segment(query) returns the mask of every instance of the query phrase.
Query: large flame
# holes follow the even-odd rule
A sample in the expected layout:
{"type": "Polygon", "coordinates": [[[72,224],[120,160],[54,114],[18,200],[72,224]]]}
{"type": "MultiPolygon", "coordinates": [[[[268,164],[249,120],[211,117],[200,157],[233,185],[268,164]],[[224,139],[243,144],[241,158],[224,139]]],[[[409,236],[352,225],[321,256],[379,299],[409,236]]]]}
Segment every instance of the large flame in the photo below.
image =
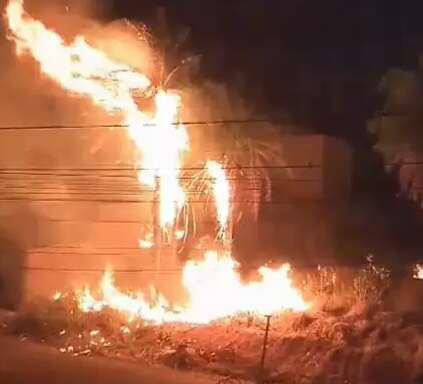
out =
{"type": "Polygon", "coordinates": [[[134,295],[128,295],[121,292],[115,287],[113,276],[111,269],[107,269],[104,274],[101,283],[101,299],[95,299],[92,294],[89,288],[85,287],[82,291],[77,293],[78,298],[79,308],[84,312],[98,312],[106,308],[110,308],[121,312],[127,315],[129,320],[131,320],[138,317],[148,321],[152,321],[158,323],[174,320],[172,313],[167,311],[169,305],[162,295],[158,295],[153,305],[148,302],[141,293],[134,295]]]}
{"type": "Polygon", "coordinates": [[[223,236],[227,228],[230,211],[230,186],[223,168],[220,164],[214,161],[207,161],[207,167],[208,171],[212,177],[213,181],[213,190],[214,196],[217,212],[217,218],[220,228],[219,232],[221,236],[223,236]]]}
{"type": "Polygon", "coordinates": [[[90,46],[82,36],[77,36],[71,44],[66,44],[59,35],[28,15],[23,8],[23,0],[11,0],[6,9],[6,16],[10,32],[10,37],[16,44],[17,54],[30,53],[39,64],[42,72],[54,80],[66,90],[88,97],[96,104],[108,112],[117,112],[123,115],[123,123],[127,125],[129,134],[143,154],[143,169],[140,173],[140,180],[148,185],[158,187],[155,180],[159,183],[160,197],[160,220],[163,227],[172,225],[179,209],[184,203],[184,194],[178,180],[181,156],[188,147],[188,139],[184,126],[173,124],[178,117],[180,102],[179,96],[171,92],[159,91],[155,96],[156,113],[152,117],[140,111],[133,95],[134,91],[151,91],[152,87],[151,81],[143,74],[124,64],[113,61],[102,52],[90,46]]]}
{"type": "MultiPolygon", "coordinates": [[[[41,72],[53,79],[65,90],[87,97],[107,112],[120,114],[130,136],[143,155],[139,180],[160,192],[160,222],[163,228],[172,228],[179,211],[185,202],[185,194],[179,183],[181,158],[188,149],[188,138],[185,128],[178,123],[181,101],[178,94],[162,90],[154,91],[150,79],[130,66],[112,60],[102,52],[90,46],[82,36],[76,37],[72,43],[66,44],[60,36],[26,13],[23,7],[23,0],[10,0],[5,11],[11,39],[15,42],[18,54],[29,53],[39,63],[41,72]],[[155,112],[150,115],[139,110],[133,91],[155,94],[155,112]]],[[[130,295],[121,292],[114,284],[112,272],[108,270],[103,276],[99,295],[93,294],[88,287],[77,294],[81,311],[99,311],[107,307],[123,312],[130,318],[138,317],[155,322],[175,321],[201,323],[246,311],[268,314],[283,310],[304,311],[307,306],[300,294],[293,286],[289,276],[289,265],[284,265],[277,269],[259,268],[260,281],[243,283],[237,271],[237,264],[229,254],[219,255],[215,252],[207,252],[203,261],[188,261],[183,269],[183,285],[189,295],[188,303],[182,308],[173,308],[163,296],[156,294],[148,298],[142,294],[130,295]]],[[[206,166],[212,178],[220,233],[225,233],[230,216],[230,185],[220,164],[209,160],[206,166]]],[[[149,248],[154,247],[152,235],[148,234],[140,242],[140,247],[149,248]]],[[[178,237],[186,235],[182,231],[178,237]]]]}
{"type": "Polygon", "coordinates": [[[290,268],[287,263],[276,269],[264,267],[259,268],[260,280],[247,283],[243,283],[237,270],[238,265],[229,254],[219,256],[215,251],[208,251],[203,261],[188,261],[183,270],[183,284],[188,294],[188,303],[182,308],[173,308],[162,295],[158,295],[151,301],[147,300],[142,294],[132,295],[123,293],[116,288],[111,271],[106,271],[101,282],[99,299],[95,299],[88,287],[78,293],[78,300],[81,310],[86,312],[99,311],[105,308],[111,308],[126,314],[130,319],[139,318],[159,323],[172,321],[173,322],[205,323],[242,312],[250,312],[262,314],[272,314],[286,310],[303,311],[307,309],[308,305],[303,299],[299,291],[293,286],[289,274],[290,268]]]}

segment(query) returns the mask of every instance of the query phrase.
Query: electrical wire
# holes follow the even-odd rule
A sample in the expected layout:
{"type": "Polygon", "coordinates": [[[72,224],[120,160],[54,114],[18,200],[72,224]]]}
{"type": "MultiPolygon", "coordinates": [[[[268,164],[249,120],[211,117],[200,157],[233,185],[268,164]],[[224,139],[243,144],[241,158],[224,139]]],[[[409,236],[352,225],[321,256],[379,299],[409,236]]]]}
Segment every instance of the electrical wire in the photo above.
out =
{"type": "MultiPolygon", "coordinates": [[[[106,204],[108,203],[127,204],[131,203],[136,204],[152,204],[160,202],[152,199],[151,200],[131,199],[77,199],[49,198],[35,198],[14,197],[0,197],[0,202],[37,202],[78,203],[102,203],[106,204]]],[[[270,201],[262,200],[233,200],[228,202],[231,204],[260,204],[273,205],[271,204],[280,205],[290,205],[296,203],[302,203],[325,202],[319,198],[314,199],[304,198],[303,199],[281,200],[274,200],[270,201]]],[[[187,200],[191,204],[206,204],[210,202],[209,200],[206,199],[202,200],[187,200]]]]}
{"type": "MultiPolygon", "coordinates": [[[[49,130],[58,129],[62,130],[89,129],[126,129],[130,126],[126,124],[105,124],[63,124],[41,125],[6,125],[0,126],[0,131],[21,130],[49,130]]],[[[258,118],[256,119],[221,119],[197,121],[189,121],[171,122],[170,125],[181,126],[179,125],[188,126],[220,125],[230,124],[228,125],[237,124],[255,124],[262,123],[260,124],[283,123],[287,122],[282,119],[258,118]]],[[[157,123],[140,123],[139,127],[153,127],[157,126],[157,123]]]]}

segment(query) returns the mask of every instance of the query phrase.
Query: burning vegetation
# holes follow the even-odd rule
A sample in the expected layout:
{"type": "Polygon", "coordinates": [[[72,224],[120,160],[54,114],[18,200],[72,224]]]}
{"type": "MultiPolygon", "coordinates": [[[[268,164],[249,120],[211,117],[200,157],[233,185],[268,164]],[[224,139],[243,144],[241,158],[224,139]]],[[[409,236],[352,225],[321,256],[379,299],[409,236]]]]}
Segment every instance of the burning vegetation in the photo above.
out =
{"type": "MultiPolygon", "coordinates": [[[[352,273],[332,268],[320,268],[294,277],[305,296],[312,298],[314,306],[305,312],[293,311],[272,315],[264,368],[260,364],[265,328],[265,318],[234,303],[242,312],[234,315],[231,306],[227,316],[210,312],[210,308],[221,308],[209,304],[218,300],[224,309],[228,300],[217,295],[209,301],[209,291],[199,291],[200,309],[196,324],[192,324],[196,314],[190,308],[175,313],[157,306],[154,312],[150,305],[128,294],[124,294],[115,288],[110,274],[106,274],[101,285],[102,299],[94,299],[88,290],[82,294],[78,292],[56,293],[51,299],[34,302],[18,313],[3,318],[3,332],[54,346],[63,353],[79,356],[103,356],[143,363],[164,365],[179,369],[199,371],[225,377],[234,382],[266,379],[272,381],[296,383],[368,383],[415,383],[423,372],[421,353],[423,340],[421,313],[409,309],[418,308],[423,288],[418,279],[415,286],[396,284],[386,269],[376,265],[370,258],[368,264],[361,270],[352,273]],[[407,311],[399,311],[397,305],[407,297],[415,297],[407,311]],[[184,322],[184,316],[190,316],[188,322],[184,322]],[[400,296],[401,289],[407,296],[400,296]]],[[[270,311],[262,303],[259,310],[270,311]]]]}
{"type": "MultiPolygon", "coordinates": [[[[158,193],[160,225],[162,231],[173,241],[182,229],[178,227],[182,210],[191,203],[179,180],[184,156],[189,149],[189,137],[183,124],[178,122],[182,103],[180,96],[174,91],[157,88],[146,75],[127,65],[113,60],[103,52],[91,46],[83,36],[78,36],[69,44],[57,33],[26,13],[22,0],[11,0],[6,9],[6,16],[9,29],[9,38],[15,42],[17,55],[29,54],[38,62],[41,72],[55,81],[66,91],[86,97],[107,112],[120,115],[130,137],[140,151],[141,159],[137,165],[139,182],[158,193]],[[140,93],[154,99],[154,111],[150,113],[140,110],[137,101],[140,93]]],[[[188,261],[183,268],[182,280],[189,297],[188,303],[182,308],[174,308],[163,295],[157,294],[150,300],[140,293],[130,295],[124,294],[114,285],[111,270],[103,276],[99,297],[87,287],[77,294],[81,310],[88,312],[110,308],[121,311],[131,318],[137,317],[156,322],[167,322],[171,321],[201,323],[247,311],[270,314],[285,310],[303,311],[308,307],[298,290],[294,288],[290,279],[288,264],[276,269],[265,267],[259,269],[260,281],[243,283],[236,269],[236,263],[230,254],[231,188],[223,165],[214,160],[206,160],[205,167],[210,179],[210,187],[216,207],[217,229],[216,241],[224,243],[223,251],[205,251],[204,259],[199,261],[188,261]]],[[[147,234],[139,241],[142,247],[155,247],[154,236],[147,234]]]]}
{"type": "Polygon", "coordinates": [[[88,287],[78,294],[79,308],[84,312],[96,312],[109,308],[126,314],[130,320],[137,318],[151,321],[155,323],[172,322],[205,323],[244,312],[251,312],[265,315],[287,310],[292,310],[301,312],[306,310],[308,306],[304,301],[299,291],[294,288],[288,275],[290,266],[286,264],[278,269],[272,269],[264,267],[259,268],[260,280],[256,282],[242,283],[239,274],[236,270],[236,263],[230,255],[220,256],[215,252],[211,251],[206,253],[204,261],[187,261],[183,271],[183,284],[187,291],[189,297],[187,306],[173,308],[164,296],[159,294],[152,303],[146,300],[142,294],[134,295],[123,294],[115,287],[111,270],[105,273],[101,283],[99,299],[95,299],[88,287]]]}
{"type": "MultiPolygon", "coordinates": [[[[183,100],[177,91],[161,88],[146,75],[133,67],[110,57],[104,52],[89,44],[85,36],[77,36],[69,43],[56,32],[25,12],[23,0],[9,0],[5,13],[10,40],[15,43],[17,55],[30,55],[38,64],[41,72],[69,93],[84,97],[108,113],[121,118],[120,127],[124,127],[140,153],[136,167],[139,183],[155,194],[158,207],[158,225],[161,236],[168,238],[170,243],[183,242],[195,234],[189,230],[186,213],[191,204],[190,189],[201,184],[201,191],[211,196],[214,206],[215,231],[209,236],[214,239],[200,259],[188,259],[182,267],[181,283],[187,295],[185,303],[175,304],[151,284],[149,292],[123,291],[114,281],[113,267],[105,270],[98,287],[86,286],[71,292],[57,292],[48,303],[42,302],[29,306],[20,314],[4,321],[6,332],[33,338],[56,346],[60,351],[78,355],[104,355],[152,363],[162,363],[179,368],[199,368],[221,374],[250,379],[255,376],[263,338],[263,316],[273,316],[268,350],[269,366],[274,380],[304,383],[321,381],[323,372],[335,382],[356,382],[363,379],[372,381],[373,371],[381,368],[374,362],[382,359],[382,365],[395,367],[395,377],[418,377],[423,368],[421,360],[423,337],[417,326],[422,320],[396,314],[384,306],[391,279],[389,271],[375,265],[371,258],[366,267],[348,279],[334,270],[322,268],[299,276],[287,265],[258,267],[256,280],[242,280],[238,263],[232,256],[232,229],[234,218],[234,196],[237,192],[226,160],[204,158],[197,174],[190,183],[182,183],[185,160],[190,151],[190,137],[181,120],[183,100]],[[141,110],[139,98],[154,101],[152,110],[141,110]],[[405,359],[396,355],[395,348],[406,350],[405,359]],[[356,361],[361,370],[352,369],[349,361],[356,361]],[[412,341],[405,346],[400,343],[407,337],[412,341]],[[298,363],[304,365],[299,373],[298,363]]],[[[156,228],[149,228],[140,235],[139,244],[143,249],[158,248],[156,228]]],[[[269,179],[261,174],[265,186],[256,189],[259,195],[269,188],[269,179]]],[[[423,279],[423,267],[418,265],[415,272],[415,280],[423,279]]],[[[258,200],[252,202],[256,212],[258,200]]],[[[255,155],[257,164],[262,156],[255,155]]]]}

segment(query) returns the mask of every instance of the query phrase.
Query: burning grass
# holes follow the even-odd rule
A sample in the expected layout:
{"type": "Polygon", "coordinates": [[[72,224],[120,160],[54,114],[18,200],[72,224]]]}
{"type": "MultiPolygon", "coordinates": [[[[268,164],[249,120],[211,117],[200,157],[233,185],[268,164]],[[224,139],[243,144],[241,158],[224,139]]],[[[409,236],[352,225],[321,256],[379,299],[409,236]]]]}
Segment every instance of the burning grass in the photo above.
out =
{"type": "MultiPolygon", "coordinates": [[[[51,301],[43,300],[26,305],[19,313],[5,320],[4,332],[46,343],[74,356],[89,356],[98,355],[153,364],[164,364],[180,369],[195,369],[243,379],[257,379],[265,326],[263,314],[273,313],[266,364],[267,378],[280,382],[301,383],[406,383],[421,379],[423,364],[423,320],[419,314],[407,312],[395,305],[388,305],[392,280],[387,270],[376,266],[370,258],[367,266],[354,275],[349,284],[339,271],[325,268],[298,278],[301,284],[292,284],[287,264],[278,269],[263,267],[258,270],[261,280],[246,283],[242,281],[230,253],[231,201],[231,187],[222,164],[209,161],[207,169],[211,175],[218,230],[217,239],[226,246],[227,255],[220,258],[213,252],[206,253],[204,262],[188,261],[184,267],[182,282],[189,295],[189,304],[178,313],[162,297],[156,306],[141,297],[121,292],[109,277],[104,280],[97,298],[88,289],[79,295],[72,293],[58,295],[51,301]],[[309,298],[313,303],[312,311],[307,304],[309,298]]],[[[116,62],[101,51],[91,46],[82,35],[68,44],[60,35],[26,13],[22,0],[9,0],[5,15],[8,27],[8,36],[16,45],[17,54],[30,54],[39,65],[41,72],[70,93],[86,97],[106,112],[121,115],[129,136],[140,150],[139,181],[160,194],[159,224],[163,233],[173,233],[182,210],[190,201],[180,181],[180,171],[189,148],[189,134],[179,122],[182,100],[177,92],[159,88],[144,74],[124,63],[116,62]],[[154,99],[154,111],[140,111],[137,99],[140,92],[154,99]]],[[[269,146],[260,153],[251,154],[252,168],[260,170],[272,151],[269,146]]],[[[150,231],[140,241],[141,247],[154,247],[154,233],[150,231]]],[[[393,296],[393,303],[406,304],[405,297],[410,296],[410,290],[405,289],[406,296],[393,296]]],[[[262,188],[255,188],[259,196],[253,203],[256,218],[262,188]]],[[[408,309],[422,308],[412,301],[408,309]]],[[[179,237],[186,238],[187,233],[183,232],[179,237]]]]}
{"type": "MultiPolygon", "coordinates": [[[[341,285],[339,274],[334,270],[330,271],[321,269],[304,281],[308,284],[309,293],[314,290],[315,307],[305,313],[285,312],[272,317],[265,368],[267,377],[279,382],[300,383],[411,383],[423,374],[423,315],[417,305],[414,311],[399,311],[389,305],[388,281],[393,281],[379,269],[368,266],[355,274],[348,284],[341,285]]],[[[138,318],[131,321],[121,313],[107,308],[97,312],[84,312],[79,309],[77,297],[73,294],[64,294],[54,300],[42,300],[28,305],[6,322],[4,332],[52,345],[62,352],[78,356],[101,356],[151,364],[166,365],[177,369],[196,370],[246,380],[255,380],[258,376],[265,324],[265,318],[259,314],[243,313],[200,325],[185,323],[167,323],[155,325],[138,318]]],[[[422,288],[421,281],[410,279],[407,283],[416,283],[422,288]]],[[[414,293],[416,297],[421,297],[421,290],[414,293]]],[[[405,289],[411,295],[410,288],[405,289]]],[[[403,301],[397,295],[396,300],[403,301]]]]}

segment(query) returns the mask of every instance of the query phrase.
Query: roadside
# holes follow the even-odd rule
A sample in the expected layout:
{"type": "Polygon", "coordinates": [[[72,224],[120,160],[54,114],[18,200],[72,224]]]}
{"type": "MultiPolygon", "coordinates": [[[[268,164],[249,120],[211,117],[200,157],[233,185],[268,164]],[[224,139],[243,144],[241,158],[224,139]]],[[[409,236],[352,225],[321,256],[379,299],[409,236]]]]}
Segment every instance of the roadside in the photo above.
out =
{"type": "Polygon", "coordinates": [[[208,384],[217,383],[217,380],[207,376],[191,373],[183,373],[163,367],[153,367],[113,361],[107,359],[95,357],[93,358],[73,357],[59,352],[53,348],[39,345],[28,341],[22,342],[16,339],[7,337],[0,337],[0,382],[7,384],[31,383],[36,384],[71,384],[94,384],[98,383],[105,384],[111,383],[128,384],[208,384]]]}

